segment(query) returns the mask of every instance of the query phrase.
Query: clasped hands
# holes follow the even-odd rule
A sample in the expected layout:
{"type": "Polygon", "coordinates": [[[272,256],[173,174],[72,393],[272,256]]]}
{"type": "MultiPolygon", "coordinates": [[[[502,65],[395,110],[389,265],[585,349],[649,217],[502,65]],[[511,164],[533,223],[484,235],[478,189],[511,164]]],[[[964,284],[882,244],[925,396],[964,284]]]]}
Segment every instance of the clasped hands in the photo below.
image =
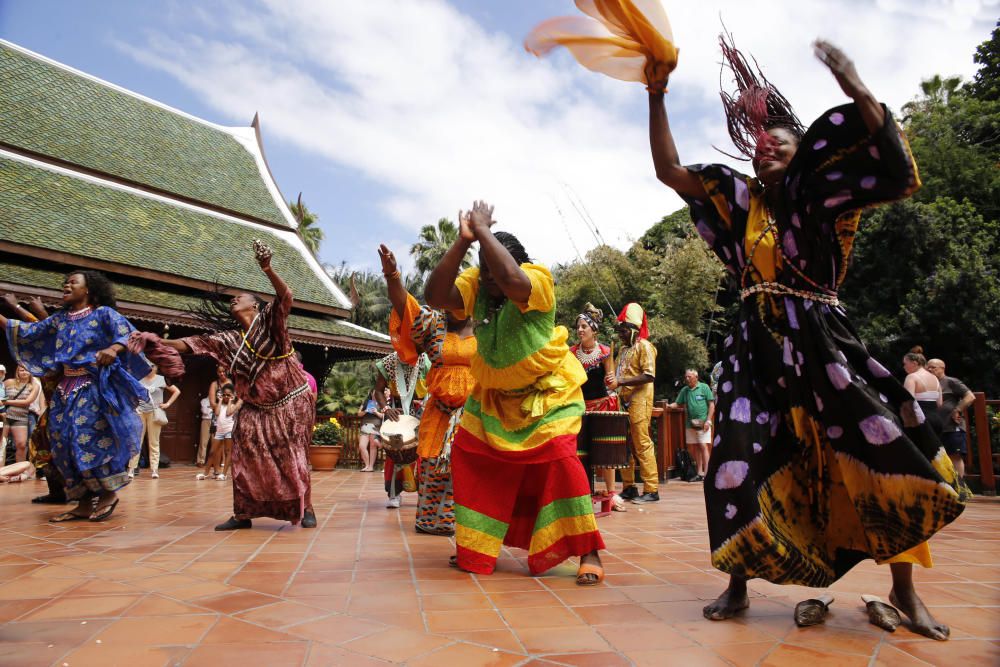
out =
{"type": "Polygon", "coordinates": [[[470,211],[459,211],[458,216],[460,227],[460,237],[464,240],[470,243],[479,239],[481,234],[489,231],[489,230],[496,221],[492,218],[494,207],[481,200],[477,200],[470,211]]]}

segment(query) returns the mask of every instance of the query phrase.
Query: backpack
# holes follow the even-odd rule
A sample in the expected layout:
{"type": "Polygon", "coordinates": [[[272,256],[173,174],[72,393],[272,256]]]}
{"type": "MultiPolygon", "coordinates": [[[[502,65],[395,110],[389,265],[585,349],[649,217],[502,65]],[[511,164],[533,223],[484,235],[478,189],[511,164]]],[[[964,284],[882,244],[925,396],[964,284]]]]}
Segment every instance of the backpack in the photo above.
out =
{"type": "Polygon", "coordinates": [[[693,479],[697,476],[697,468],[691,455],[686,449],[679,449],[676,454],[676,468],[680,479],[684,481],[689,481],[693,479]]]}

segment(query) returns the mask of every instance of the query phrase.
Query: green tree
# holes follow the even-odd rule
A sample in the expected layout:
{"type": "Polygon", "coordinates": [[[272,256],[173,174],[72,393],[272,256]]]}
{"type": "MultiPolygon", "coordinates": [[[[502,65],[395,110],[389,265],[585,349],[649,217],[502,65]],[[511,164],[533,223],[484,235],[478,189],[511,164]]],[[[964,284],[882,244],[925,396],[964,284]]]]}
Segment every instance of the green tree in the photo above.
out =
{"type": "Polygon", "coordinates": [[[307,208],[300,195],[297,202],[289,202],[289,208],[298,222],[298,233],[307,247],[314,256],[318,254],[319,248],[321,243],[325,237],[324,233],[318,224],[319,217],[307,208]]]}
{"type": "Polygon", "coordinates": [[[353,306],[351,320],[354,324],[386,334],[391,307],[384,277],[379,272],[367,271],[355,271],[343,263],[338,267],[326,266],[327,273],[349,297],[353,306]]]}
{"type": "MultiPolygon", "coordinates": [[[[426,225],[421,228],[418,242],[411,246],[410,253],[415,259],[416,269],[422,274],[427,274],[437,266],[447,251],[458,237],[459,231],[455,223],[446,218],[440,218],[436,225],[426,225]]],[[[472,266],[472,252],[468,251],[461,265],[463,269],[472,266]]]]}
{"type": "Polygon", "coordinates": [[[862,338],[876,355],[892,365],[912,346],[920,344],[929,355],[945,359],[950,373],[994,397],[1000,392],[1000,380],[995,371],[1000,345],[1000,168],[1000,101],[997,97],[1000,30],[993,30],[991,38],[978,47],[975,60],[982,65],[971,84],[962,86],[957,80],[933,77],[922,84],[920,96],[904,107],[903,124],[924,185],[911,199],[875,209],[864,216],[856,240],[852,268],[840,293],[862,338]]]}

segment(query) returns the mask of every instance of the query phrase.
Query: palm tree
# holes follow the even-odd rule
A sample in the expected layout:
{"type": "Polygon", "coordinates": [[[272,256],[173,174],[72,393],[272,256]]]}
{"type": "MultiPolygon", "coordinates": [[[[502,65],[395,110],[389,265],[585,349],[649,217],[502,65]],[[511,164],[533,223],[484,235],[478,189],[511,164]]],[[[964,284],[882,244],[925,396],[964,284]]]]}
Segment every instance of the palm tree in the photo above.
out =
{"type": "Polygon", "coordinates": [[[324,233],[318,225],[318,216],[307,208],[303,201],[300,192],[297,202],[289,202],[289,208],[298,222],[298,233],[307,247],[314,256],[317,255],[320,245],[325,237],[324,233]]]}
{"type": "MultiPolygon", "coordinates": [[[[422,274],[429,273],[438,265],[445,254],[458,237],[459,230],[457,226],[447,218],[440,218],[436,225],[426,225],[421,228],[419,235],[419,241],[411,247],[410,254],[414,257],[417,270],[422,274]]],[[[461,268],[465,269],[472,265],[472,255],[470,250],[463,260],[461,268]]]]}
{"type": "Polygon", "coordinates": [[[351,321],[360,326],[384,333],[387,332],[389,315],[391,307],[384,278],[380,272],[364,271],[354,271],[344,262],[338,267],[325,265],[326,272],[350,298],[353,307],[351,321]]]}

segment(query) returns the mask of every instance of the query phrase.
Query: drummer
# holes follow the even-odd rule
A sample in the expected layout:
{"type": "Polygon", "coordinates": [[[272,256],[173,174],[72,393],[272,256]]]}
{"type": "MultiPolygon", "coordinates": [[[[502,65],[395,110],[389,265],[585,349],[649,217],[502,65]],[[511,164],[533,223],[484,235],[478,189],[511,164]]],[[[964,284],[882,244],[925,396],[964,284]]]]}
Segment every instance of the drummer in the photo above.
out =
{"type": "MultiPolygon", "coordinates": [[[[588,302],[578,316],[576,323],[578,343],[570,349],[583,366],[588,378],[582,387],[586,412],[612,412],[619,411],[618,396],[607,388],[605,381],[606,376],[613,373],[612,349],[598,341],[599,326],[603,318],[603,312],[588,302]]],[[[624,500],[615,492],[615,468],[598,468],[601,472],[607,493],[612,495],[612,510],[617,511],[626,511],[624,500]]],[[[581,439],[578,443],[578,450],[582,450],[589,445],[581,439]]]]}
{"type": "MultiPolygon", "coordinates": [[[[414,408],[428,393],[425,378],[430,366],[430,362],[426,354],[419,355],[415,365],[408,364],[400,360],[398,354],[394,352],[375,362],[376,376],[376,387],[374,396],[379,405],[379,409],[387,420],[396,421],[401,414],[411,414],[419,418],[419,410],[414,408]]],[[[385,488],[388,498],[386,507],[392,509],[401,508],[401,491],[416,492],[416,480],[414,470],[416,461],[399,465],[386,455],[384,463],[385,488]]]]}

